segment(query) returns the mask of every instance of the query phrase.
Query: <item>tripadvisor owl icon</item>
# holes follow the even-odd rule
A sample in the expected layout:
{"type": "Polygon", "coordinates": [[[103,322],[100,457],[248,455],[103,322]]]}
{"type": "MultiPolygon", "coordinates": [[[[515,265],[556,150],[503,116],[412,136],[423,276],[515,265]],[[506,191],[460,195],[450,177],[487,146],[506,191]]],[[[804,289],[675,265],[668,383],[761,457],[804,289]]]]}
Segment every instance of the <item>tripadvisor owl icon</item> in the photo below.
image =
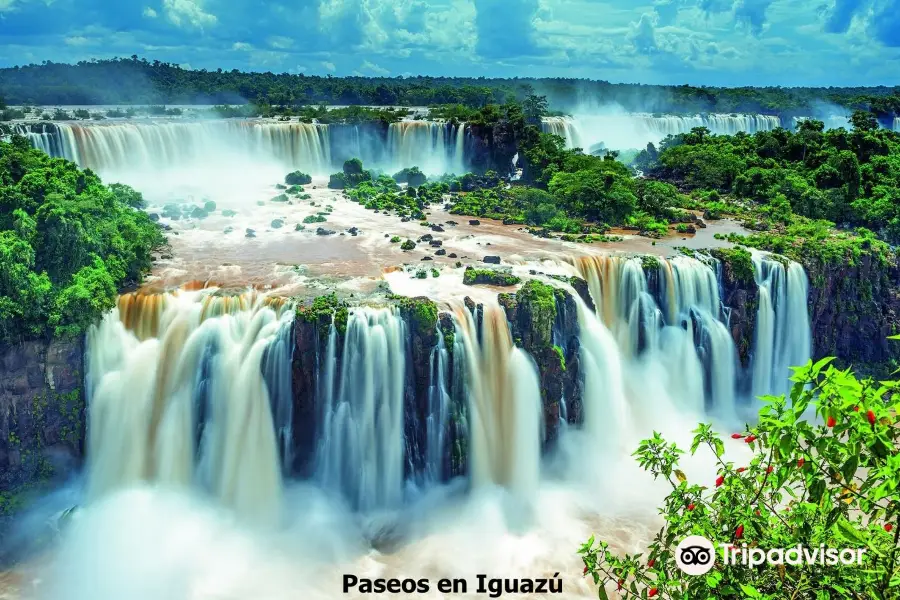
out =
{"type": "Polygon", "coordinates": [[[678,545],[675,552],[675,558],[677,566],[685,573],[693,576],[702,575],[708,572],[713,568],[715,561],[715,554],[713,542],[702,536],[689,536],[681,541],[678,545]]]}

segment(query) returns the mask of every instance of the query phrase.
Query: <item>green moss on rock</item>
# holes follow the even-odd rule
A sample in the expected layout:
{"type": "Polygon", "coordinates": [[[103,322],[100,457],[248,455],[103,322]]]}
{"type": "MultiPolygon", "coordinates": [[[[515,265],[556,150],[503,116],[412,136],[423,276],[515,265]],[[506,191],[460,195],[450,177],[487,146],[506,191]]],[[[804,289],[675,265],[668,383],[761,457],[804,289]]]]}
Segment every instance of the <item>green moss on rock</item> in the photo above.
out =
{"type": "Polygon", "coordinates": [[[751,283],[755,281],[754,272],[754,268],[751,254],[748,250],[738,247],[733,248],[722,248],[711,250],[709,254],[725,263],[731,270],[735,281],[746,283],[751,283]]]}
{"type": "Polygon", "coordinates": [[[498,270],[486,269],[477,269],[471,266],[466,268],[463,279],[464,285],[480,285],[513,286],[521,282],[520,278],[508,272],[498,270]]]}
{"type": "Polygon", "coordinates": [[[339,334],[345,334],[348,321],[349,312],[347,303],[338,299],[336,294],[332,293],[315,298],[311,305],[299,305],[296,310],[296,322],[301,323],[312,323],[318,326],[320,335],[326,336],[332,321],[339,334]]]}

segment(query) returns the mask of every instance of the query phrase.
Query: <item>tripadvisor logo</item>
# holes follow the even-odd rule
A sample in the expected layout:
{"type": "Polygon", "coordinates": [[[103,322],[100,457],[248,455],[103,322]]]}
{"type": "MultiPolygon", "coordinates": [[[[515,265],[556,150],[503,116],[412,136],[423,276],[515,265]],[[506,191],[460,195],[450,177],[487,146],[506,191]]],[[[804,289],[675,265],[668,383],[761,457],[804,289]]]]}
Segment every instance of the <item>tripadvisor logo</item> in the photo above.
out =
{"type": "MultiPolygon", "coordinates": [[[[815,564],[833,566],[838,564],[849,565],[861,565],[866,548],[849,548],[839,549],[820,546],[812,549],[799,545],[789,548],[776,548],[767,550],[743,545],[739,548],[732,545],[723,543],[718,545],[722,551],[722,561],[724,565],[741,565],[753,567],[767,563],[771,565],[811,565],[815,564]]],[[[704,574],[710,571],[716,562],[714,544],[703,536],[689,536],[681,541],[676,548],[675,556],[676,564],[685,574],[695,576],[704,574]]]]}

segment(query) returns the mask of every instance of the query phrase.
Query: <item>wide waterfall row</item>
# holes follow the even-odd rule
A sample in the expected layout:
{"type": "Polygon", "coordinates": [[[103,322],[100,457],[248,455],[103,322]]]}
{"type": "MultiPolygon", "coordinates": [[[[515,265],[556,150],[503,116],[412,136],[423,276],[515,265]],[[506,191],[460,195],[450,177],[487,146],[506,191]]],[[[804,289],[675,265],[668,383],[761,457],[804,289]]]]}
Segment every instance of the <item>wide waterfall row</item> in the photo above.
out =
{"type": "MultiPolygon", "coordinates": [[[[785,392],[788,367],[805,363],[811,353],[806,276],[801,266],[759,254],[754,256],[755,283],[742,282],[758,294],[755,330],[742,333],[754,339],[749,361],[739,360],[728,308],[723,305],[726,267],[714,259],[675,258],[668,260],[589,256],[558,265],[576,271],[587,283],[589,299],[554,278],[546,281],[568,292],[565,303],[577,311],[577,344],[563,344],[581,382],[578,398],[542,398],[541,366],[516,342],[506,311],[497,301],[476,306],[459,300],[445,306],[440,328],[424,337],[397,307],[352,307],[345,321],[292,324],[293,312],[283,300],[251,292],[229,296],[212,289],[121,296],[119,304],[88,336],[89,498],[140,480],[198,489],[257,522],[276,522],[284,479],[302,474],[358,511],[368,512],[399,507],[424,489],[463,474],[471,487],[503,486],[516,497],[527,498],[540,481],[551,413],[571,427],[581,428],[602,454],[614,460],[650,431],[685,416],[736,426],[753,411],[752,396],[785,392]],[[559,413],[546,411],[549,402],[559,401],[559,413]],[[569,402],[581,402],[581,410],[568,412],[569,402]],[[311,342],[295,354],[302,338],[311,342]]],[[[556,345],[564,319],[559,311],[551,336],[556,345]]]]}
{"type": "Polygon", "coordinates": [[[564,137],[568,148],[581,148],[587,153],[603,148],[623,149],[644,147],[649,143],[657,144],[667,136],[688,133],[694,127],[705,127],[715,134],[734,134],[741,131],[749,133],[772,130],[782,125],[779,117],[770,115],[736,115],[714,114],[687,116],[671,115],[658,116],[642,113],[601,115],[581,115],[574,117],[549,117],[542,120],[543,131],[564,137]]]}
{"type": "Polygon", "coordinates": [[[95,124],[64,123],[16,125],[14,131],[28,138],[34,146],[55,157],[63,157],[100,172],[120,173],[125,170],[151,170],[231,159],[272,160],[289,169],[300,169],[315,175],[326,175],[339,170],[346,158],[361,158],[367,166],[391,172],[416,165],[429,174],[462,173],[466,171],[466,126],[427,121],[403,121],[390,124],[385,128],[367,125],[333,125],[255,120],[180,121],[146,120],[95,124]]]}

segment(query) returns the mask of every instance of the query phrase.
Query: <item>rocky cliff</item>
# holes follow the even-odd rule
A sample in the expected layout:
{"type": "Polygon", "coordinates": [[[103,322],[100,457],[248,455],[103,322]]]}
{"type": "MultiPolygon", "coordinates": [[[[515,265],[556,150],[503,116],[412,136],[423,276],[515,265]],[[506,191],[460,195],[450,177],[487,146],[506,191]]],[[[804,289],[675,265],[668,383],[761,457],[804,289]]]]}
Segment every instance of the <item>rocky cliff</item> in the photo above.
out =
{"type": "Polygon", "coordinates": [[[14,490],[26,484],[64,477],[80,464],[83,456],[86,417],[83,389],[83,341],[79,339],[74,341],[33,341],[14,346],[0,347],[0,492],[14,490]]]}
{"type": "Polygon", "coordinates": [[[900,342],[886,339],[900,332],[900,266],[897,259],[883,260],[873,254],[863,254],[851,262],[827,263],[809,260],[805,265],[810,281],[809,307],[812,326],[814,352],[816,357],[837,356],[842,365],[851,365],[862,372],[885,376],[898,366],[897,362],[900,357],[900,342]]]}

